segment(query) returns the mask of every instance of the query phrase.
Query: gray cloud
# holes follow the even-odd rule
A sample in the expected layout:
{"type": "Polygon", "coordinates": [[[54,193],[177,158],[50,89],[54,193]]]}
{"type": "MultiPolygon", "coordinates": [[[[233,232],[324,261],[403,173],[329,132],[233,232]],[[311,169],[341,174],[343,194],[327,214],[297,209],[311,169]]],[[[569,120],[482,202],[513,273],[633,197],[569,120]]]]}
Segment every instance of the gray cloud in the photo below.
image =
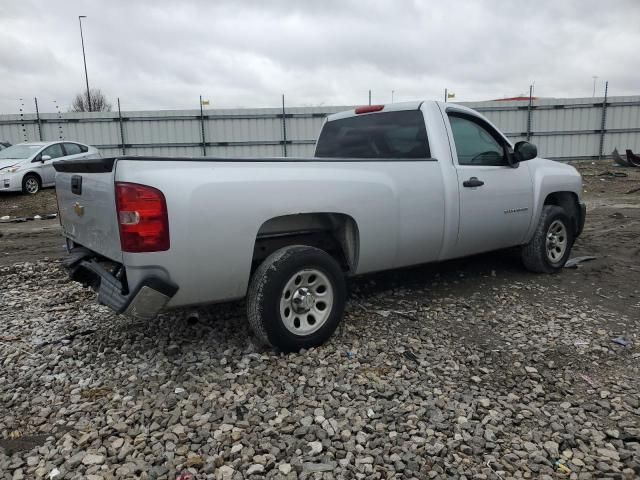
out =
{"type": "Polygon", "coordinates": [[[54,111],[53,100],[68,106],[74,94],[83,89],[84,80],[77,15],[87,15],[84,25],[90,85],[102,89],[113,102],[119,96],[124,109],[197,108],[200,93],[217,107],[278,105],[282,92],[290,105],[363,104],[371,87],[374,101],[388,103],[393,89],[397,100],[442,97],[445,86],[456,93],[456,100],[481,100],[521,94],[534,80],[538,96],[591,96],[593,74],[599,76],[598,92],[606,78],[612,95],[638,94],[640,61],[636,51],[640,41],[640,2],[635,0],[603,2],[594,0],[537,1],[459,0],[440,1],[380,0],[269,1],[249,0],[186,1],[160,0],[65,1],[23,0],[0,4],[0,113],[17,113],[20,97],[29,104],[36,95],[43,111],[54,111]]]}

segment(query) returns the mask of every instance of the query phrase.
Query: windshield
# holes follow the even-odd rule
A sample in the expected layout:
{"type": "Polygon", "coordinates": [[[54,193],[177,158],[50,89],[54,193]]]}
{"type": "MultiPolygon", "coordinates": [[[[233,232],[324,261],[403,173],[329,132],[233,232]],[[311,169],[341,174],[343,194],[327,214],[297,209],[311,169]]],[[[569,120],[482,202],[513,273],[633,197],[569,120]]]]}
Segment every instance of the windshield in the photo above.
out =
{"type": "Polygon", "coordinates": [[[30,157],[38,151],[43,145],[15,145],[0,151],[0,159],[26,159],[30,157]]]}

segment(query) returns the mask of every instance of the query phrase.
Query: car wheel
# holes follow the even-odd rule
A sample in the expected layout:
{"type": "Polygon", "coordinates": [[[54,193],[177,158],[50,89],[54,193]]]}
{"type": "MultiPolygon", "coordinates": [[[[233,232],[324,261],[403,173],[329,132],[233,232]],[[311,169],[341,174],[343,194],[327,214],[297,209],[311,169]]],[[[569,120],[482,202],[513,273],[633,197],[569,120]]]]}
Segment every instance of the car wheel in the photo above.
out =
{"type": "Polygon", "coordinates": [[[254,273],[250,283],[247,299],[247,313],[250,326],[258,338],[264,343],[285,351],[290,352],[321,345],[333,334],[343,315],[346,296],[346,284],[343,272],[335,259],[321,249],[305,246],[289,246],[276,251],[263,261],[254,273]]]}
{"type": "Polygon", "coordinates": [[[555,273],[562,269],[569,257],[574,240],[574,234],[571,219],[561,207],[553,205],[544,205],[538,225],[533,237],[529,243],[522,247],[521,255],[524,266],[530,271],[538,273],[555,273]]]}
{"type": "Polygon", "coordinates": [[[22,187],[23,193],[32,195],[37,193],[41,188],[41,183],[39,177],[32,174],[28,174],[23,177],[22,183],[22,187]]]}

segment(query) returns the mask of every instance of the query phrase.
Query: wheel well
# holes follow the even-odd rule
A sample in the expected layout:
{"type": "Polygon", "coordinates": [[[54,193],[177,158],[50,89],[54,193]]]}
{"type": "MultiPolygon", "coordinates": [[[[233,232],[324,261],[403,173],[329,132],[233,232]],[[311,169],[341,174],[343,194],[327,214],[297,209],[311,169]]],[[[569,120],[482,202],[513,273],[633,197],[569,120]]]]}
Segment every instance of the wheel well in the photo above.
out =
{"type": "Polygon", "coordinates": [[[265,258],[275,251],[283,247],[291,245],[306,245],[322,249],[333,256],[345,272],[355,272],[357,264],[359,245],[357,224],[353,218],[345,214],[324,212],[278,216],[266,221],[260,228],[255,240],[252,263],[252,268],[256,268],[265,258]]]}
{"type": "Polygon", "coordinates": [[[23,182],[25,178],[30,175],[36,177],[41,186],[42,184],[42,179],[40,175],[38,173],[34,172],[28,172],[23,175],[23,182]]]}
{"type": "Polygon", "coordinates": [[[579,229],[579,218],[580,212],[578,199],[576,194],[572,192],[555,192],[550,194],[545,198],[544,205],[555,205],[564,209],[567,214],[571,219],[574,231],[574,233],[577,233],[579,229]]]}

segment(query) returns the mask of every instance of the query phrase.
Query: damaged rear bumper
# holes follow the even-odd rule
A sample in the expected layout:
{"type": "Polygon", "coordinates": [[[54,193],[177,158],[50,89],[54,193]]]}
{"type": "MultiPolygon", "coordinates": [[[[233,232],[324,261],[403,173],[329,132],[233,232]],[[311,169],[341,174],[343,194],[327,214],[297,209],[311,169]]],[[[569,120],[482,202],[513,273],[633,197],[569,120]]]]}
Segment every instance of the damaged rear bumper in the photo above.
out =
{"type": "Polygon", "coordinates": [[[164,308],[179,289],[176,285],[154,276],[150,276],[142,280],[134,290],[129,291],[128,286],[97,261],[96,254],[82,247],[76,247],[69,252],[69,256],[62,262],[69,273],[71,279],[93,288],[98,294],[98,302],[107,306],[117,313],[141,319],[151,319],[156,317],[164,308]]]}

